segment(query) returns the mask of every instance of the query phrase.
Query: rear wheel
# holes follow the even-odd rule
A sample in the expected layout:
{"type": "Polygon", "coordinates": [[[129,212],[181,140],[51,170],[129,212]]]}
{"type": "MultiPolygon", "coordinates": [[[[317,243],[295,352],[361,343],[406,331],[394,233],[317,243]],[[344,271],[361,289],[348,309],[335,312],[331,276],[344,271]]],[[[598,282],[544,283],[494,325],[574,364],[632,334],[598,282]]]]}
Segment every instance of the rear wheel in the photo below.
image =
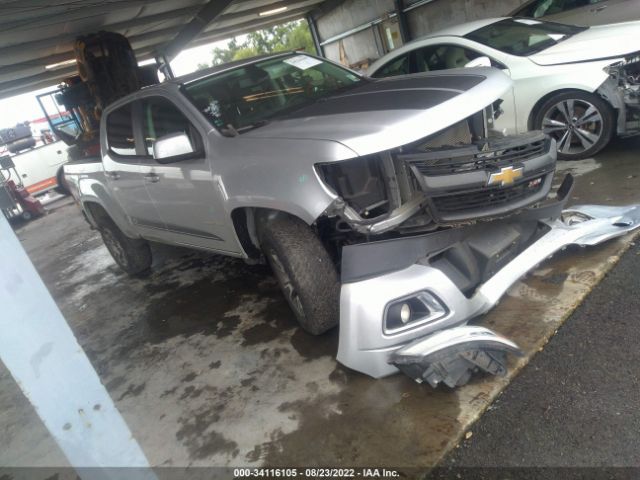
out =
{"type": "Polygon", "coordinates": [[[559,159],[568,160],[574,160],[586,158],[594,155],[604,148],[611,139],[614,128],[614,117],[612,107],[598,96],[585,92],[574,91],[555,94],[540,106],[534,119],[534,127],[544,131],[556,140],[559,159]]]}
{"type": "Polygon", "coordinates": [[[279,283],[285,297],[302,328],[311,334],[319,335],[338,325],[339,317],[339,293],[340,289],[337,272],[331,258],[322,244],[311,228],[299,219],[285,215],[266,220],[261,224],[259,234],[262,249],[279,283]]]}
{"type": "Polygon", "coordinates": [[[100,218],[98,229],[107,248],[113,258],[120,268],[132,276],[143,276],[149,273],[152,261],[152,257],[149,244],[145,240],[139,239],[133,239],[126,236],[109,217],[100,218]]]}

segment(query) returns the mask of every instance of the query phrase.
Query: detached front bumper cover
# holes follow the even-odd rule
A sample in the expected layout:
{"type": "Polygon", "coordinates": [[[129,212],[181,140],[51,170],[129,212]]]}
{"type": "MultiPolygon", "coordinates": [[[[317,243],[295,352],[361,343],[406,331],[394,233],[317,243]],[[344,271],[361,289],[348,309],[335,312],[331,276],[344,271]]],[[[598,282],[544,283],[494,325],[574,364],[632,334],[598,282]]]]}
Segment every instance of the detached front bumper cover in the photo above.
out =
{"type": "MultiPolygon", "coordinates": [[[[460,272],[454,268],[446,275],[446,263],[435,264],[432,257],[394,270],[387,259],[380,260],[377,267],[366,266],[369,271],[379,270],[376,276],[358,276],[353,270],[341,290],[341,312],[338,360],[346,366],[376,378],[386,376],[401,370],[420,382],[426,381],[435,387],[441,381],[452,387],[466,383],[473,370],[482,370],[495,374],[505,374],[505,353],[518,353],[518,347],[508,340],[482,327],[464,326],[471,320],[489,311],[515,282],[546,259],[569,245],[592,246],[625,234],[640,227],[640,205],[617,207],[586,205],[564,209],[558,219],[532,221],[524,215],[521,223],[495,224],[494,231],[467,245],[463,234],[452,233],[449,239],[436,236],[398,240],[371,246],[379,257],[387,248],[392,255],[403,247],[405,251],[435,242],[444,251],[447,243],[464,245],[460,251],[481,249],[482,242],[494,244],[497,231],[501,232],[499,239],[511,247],[524,240],[511,260],[502,264],[493,258],[499,268],[486,267],[485,278],[470,292],[462,292],[460,286],[465,283],[450,272],[460,272]],[[427,322],[416,322],[416,328],[404,329],[393,335],[386,333],[383,328],[388,305],[413,294],[425,291],[438,299],[446,309],[446,314],[427,322]],[[531,233],[533,228],[542,233],[531,233]]],[[[499,252],[493,257],[500,257],[508,249],[494,250],[499,252]]]]}

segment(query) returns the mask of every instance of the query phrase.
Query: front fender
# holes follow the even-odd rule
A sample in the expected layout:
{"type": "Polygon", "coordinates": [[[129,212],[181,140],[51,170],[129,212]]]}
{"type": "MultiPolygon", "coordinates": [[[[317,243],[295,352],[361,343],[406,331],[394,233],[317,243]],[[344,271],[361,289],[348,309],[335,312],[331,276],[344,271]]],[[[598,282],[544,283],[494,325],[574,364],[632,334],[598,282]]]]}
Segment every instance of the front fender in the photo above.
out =
{"type": "Polygon", "coordinates": [[[318,140],[262,139],[241,138],[242,142],[232,138],[219,141],[212,150],[219,152],[221,158],[213,160],[213,168],[220,172],[218,184],[228,216],[238,208],[263,208],[282,211],[297,217],[310,225],[323,213],[336,198],[336,194],[327,188],[321,180],[314,164],[339,161],[358,157],[354,152],[338,142],[318,140]]]}

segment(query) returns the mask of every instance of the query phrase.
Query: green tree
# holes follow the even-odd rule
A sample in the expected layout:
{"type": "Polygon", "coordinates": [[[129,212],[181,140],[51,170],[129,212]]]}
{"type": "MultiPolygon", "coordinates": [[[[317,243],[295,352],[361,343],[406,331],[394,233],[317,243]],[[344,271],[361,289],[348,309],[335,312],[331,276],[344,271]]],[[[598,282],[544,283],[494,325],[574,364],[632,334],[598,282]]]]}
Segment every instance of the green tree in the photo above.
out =
{"type": "MultiPolygon", "coordinates": [[[[312,53],[316,53],[306,20],[299,20],[249,33],[241,44],[235,36],[230,40],[226,48],[215,48],[212,52],[212,65],[217,65],[228,62],[252,57],[258,55],[294,50],[302,50],[312,53]]],[[[198,64],[203,66],[208,67],[208,65],[198,64]]]]}

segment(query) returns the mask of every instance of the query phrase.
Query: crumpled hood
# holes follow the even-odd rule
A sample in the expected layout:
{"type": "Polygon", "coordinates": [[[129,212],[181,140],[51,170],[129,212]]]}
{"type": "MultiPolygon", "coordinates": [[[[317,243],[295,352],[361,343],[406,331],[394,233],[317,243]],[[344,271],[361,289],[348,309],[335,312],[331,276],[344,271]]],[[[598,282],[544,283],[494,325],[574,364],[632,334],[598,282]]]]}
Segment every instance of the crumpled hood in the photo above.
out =
{"type": "Polygon", "coordinates": [[[498,99],[511,87],[511,80],[499,70],[488,68],[474,68],[367,81],[348,92],[324,99],[283,118],[274,121],[262,127],[243,134],[243,138],[302,139],[328,140],[339,142],[361,156],[390,149],[416,141],[452,125],[481,110],[498,99]]]}
{"type": "Polygon", "coordinates": [[[529,57],[535,63],[541,65],[550,65],[607,59],[615,59],[640,50],[640,46],[637,41],[640,37],[640,21],[635,21],[609,25],[594,26],[572,37],[529,57]]]}

